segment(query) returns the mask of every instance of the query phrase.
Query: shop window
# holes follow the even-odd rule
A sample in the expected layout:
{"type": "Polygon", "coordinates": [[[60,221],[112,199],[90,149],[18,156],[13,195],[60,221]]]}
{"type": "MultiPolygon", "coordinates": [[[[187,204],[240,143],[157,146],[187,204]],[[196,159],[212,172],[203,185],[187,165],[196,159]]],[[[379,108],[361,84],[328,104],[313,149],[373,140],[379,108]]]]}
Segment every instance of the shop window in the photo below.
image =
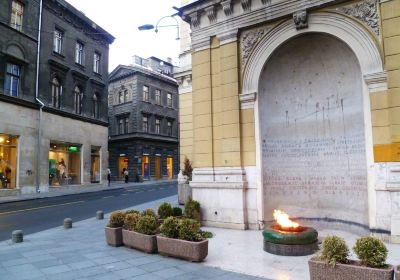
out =
{"type": "Polygon", "coordinates": [[[63,143],[55,142],[51,142],[50,146],[49,157],[49,185],[54,186],[77,184],[81,184],[81,162],[80,145],[63,143]]]}
{"type": "Polygon", "coordinates": [[[98,147],[92,147],[91,150],[91,169],[90,173],[91,179],[91,183],[100,183],[101,174],[100,165],[100,148],[98,147]]]}
{"type": "Polygon", "coordinates": [[[17,150],[18,138],[19,137],[5,134],[0,134],[0,188],[6,188],[11,189],[16,188],[16,182],[17,160],[17,150]]]}
{"type": "Polygon", "coordinates": [[[142,170],[143,178],[146,180],[150,180],[150,163],[149,156],[147,155],[143,155],[142,160],[142,170]]]}
{"type": "Polygon", "coordinates": [[[6,68],[5,85],[4,90],[5,94],[16,97],[19,95],[20,79],[20,77],[21,69],[19,65],[10,63],[7,63],[6,68]]]}
{"type": "Polygon", "coordinates": [[[62,87],[59,80],[57,78],[53,78],[52,81],[52,107],[60,109],[61,105],[62,87]]]}
{"type": "Polygon", "coordinates": [[[167,158],[167,166],[168,178],[171,179],[173,178],[173,157],[169,156],[167,158]]]}
{"type": "Polygon", "coordinates": [[[11,27],[17,30],[21,31],[22,29],[23,19],[24,7],[22,3],[14,0],[13,2],[12,0],[11,18],[11,22],[10,23],[11,27]]]}
{"type": "Polygon", "coordinates": [[[124,155],[120,155],[119,159],[118,160],[118,173],[119,171],[118,178],[121,180],[125,179],[124,178],[124,174],[125,170],[128,170],[128,164],[129,162],[128,157],[127,157],[124,155]]]}
{"type": "Polygon", "coordinates": [[[162,179],[161,166],[161,155],[157,154],[155,158],[156,162],[155,163],[155,175],[156,179],[162,179]]]}

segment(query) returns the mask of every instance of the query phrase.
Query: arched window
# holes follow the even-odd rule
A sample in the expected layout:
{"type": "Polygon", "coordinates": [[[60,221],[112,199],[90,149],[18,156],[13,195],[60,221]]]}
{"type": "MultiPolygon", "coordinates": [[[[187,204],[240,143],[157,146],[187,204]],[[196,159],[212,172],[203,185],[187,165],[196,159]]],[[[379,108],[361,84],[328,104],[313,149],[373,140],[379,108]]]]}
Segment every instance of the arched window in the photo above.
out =
{"type": "Polygon", "coordinates": [[[82,112],[82,98],[83,94],[81,90],[78,86],[75,86],[74,90],[75,106],[75,113],[77,114],[81,114],[82,112]]]}
{"type": "Polygon", "coordinates": [[[99,114],[100,104],[99,99],[99,95],[96,91],[96,93],[94,93],[93,98],[93,117],[95,118],[99,118],[99,114]]]}
{"type": "Polygon", "coordinates": [[[59,78],[54,77],[52,80],[52,86],[51,84],[52,90],[52,106],[59,109],[61,107],[61,103],[62,87],[60,81],[57,79],[59,78]]]}

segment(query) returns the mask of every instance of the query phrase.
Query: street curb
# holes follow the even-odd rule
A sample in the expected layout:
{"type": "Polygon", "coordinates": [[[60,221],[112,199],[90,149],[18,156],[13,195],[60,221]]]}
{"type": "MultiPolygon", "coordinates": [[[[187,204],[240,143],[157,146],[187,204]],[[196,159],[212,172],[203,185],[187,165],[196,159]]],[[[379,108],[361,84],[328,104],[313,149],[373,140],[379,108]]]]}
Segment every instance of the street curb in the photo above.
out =
{"type": "MultiPolygon", "coordinates": [[[[41,199],[58,197],[67,196],[78,195],[80,194],[91,193],[107,191],[111,191],[121,189],[127,189],[132,188],[138,186],[148,185],[159,184],[174,183],[178,181],[174,179],[175,180],[173,180],[151,181],[142,183],[135,183],[132,185],[127,184],[125,187],[125,185],[112,187],[106,187],[102,189],[93,190],[87,189],[89,190],[84,190],[79,192],[63,193],[55,195],[47,196],[30,197],[24,198],[17,198],[12,200],[4,201],[0,201],[0,205],[3,204],[7,204],[17,202],[25,201],[29,201],[41,199]]],[[[50,192],[45,192],[48,193],[50,192]]]]}

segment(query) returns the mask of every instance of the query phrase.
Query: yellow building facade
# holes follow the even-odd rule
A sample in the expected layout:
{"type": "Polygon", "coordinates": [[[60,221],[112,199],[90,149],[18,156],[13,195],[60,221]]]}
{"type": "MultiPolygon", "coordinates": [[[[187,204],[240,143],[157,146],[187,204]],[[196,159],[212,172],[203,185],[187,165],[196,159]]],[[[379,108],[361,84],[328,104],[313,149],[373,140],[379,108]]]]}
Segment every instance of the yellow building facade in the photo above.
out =
{"type": "Polygon", "coordinates": [[[202,203],[202,218],[205,225],[244,229],[260,229],[272,220],[272,210],[277,208],[285,210],[305,223],[323,227],[345,228],[360,232],[372,232],[394,242],[400,242],[400,107],[400,0],[333,1],[222,0],[188,2],[181,8],[182,18],[190,25],[191,37],[183,40],[183,53],[190,54],[191,70],[189,78],[181,78],[180,85],[187,88],[180,95],[180,151],[182,160],[187,157],[193,162],[194,170],[191,185],[194,198],[202,203]]]}

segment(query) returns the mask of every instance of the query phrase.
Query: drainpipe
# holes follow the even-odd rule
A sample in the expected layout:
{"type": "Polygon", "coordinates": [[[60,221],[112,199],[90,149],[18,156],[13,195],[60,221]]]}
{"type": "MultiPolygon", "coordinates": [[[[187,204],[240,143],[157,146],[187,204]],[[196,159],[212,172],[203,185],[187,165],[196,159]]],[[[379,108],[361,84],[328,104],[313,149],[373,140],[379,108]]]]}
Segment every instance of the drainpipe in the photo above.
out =
{"type": "Polygon", "coordinates": [[[40,106],[39,108],[38,131],[38,135],[37,158],[37,162],[36,181],[37,185],[36,188],[36,192],[40,192],[40,163],[41,149],[41,137],[42,137],[41,133],[42,111],[44,104],[39,98],[39,80],[40,60],[41,38],[42,15],[42,12],[43,0],[39,0],[39,12],[38,35],[37,53],[36,68],[36,75],[35,94],[35,98],[36,102],[38,102],[40,106]]]}

